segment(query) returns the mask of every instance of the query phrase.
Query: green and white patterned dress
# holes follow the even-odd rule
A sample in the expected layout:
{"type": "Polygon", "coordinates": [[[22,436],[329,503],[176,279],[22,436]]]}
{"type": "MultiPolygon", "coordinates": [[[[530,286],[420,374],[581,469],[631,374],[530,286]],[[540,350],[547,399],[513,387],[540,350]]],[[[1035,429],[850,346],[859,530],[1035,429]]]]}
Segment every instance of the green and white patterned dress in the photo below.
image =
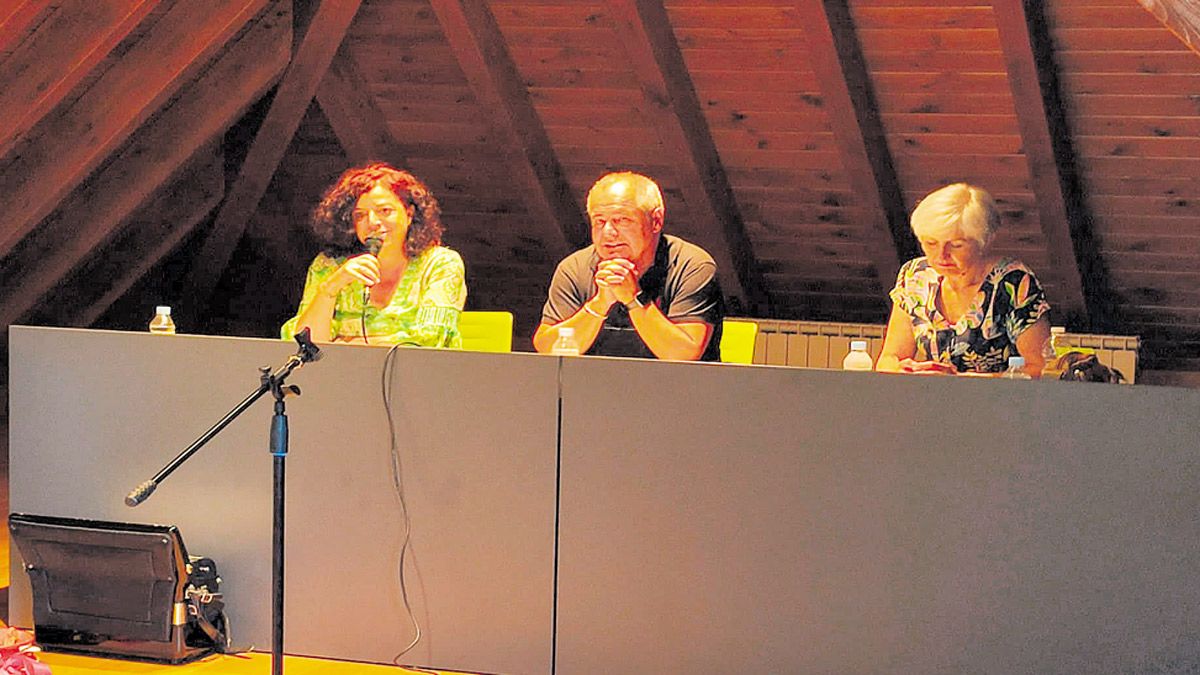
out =
{"type": "MultiPolygon", "coordinates": [[[[458,321],[466,300],[465,267],[460,254],[446,247],[436,246],[428,249],[409,262],[388,305],[381,309],[368,304],[364,307],[364,284],[355,280],[338,294],[330,330],[334,340],[353,340],[362,336],[365,316],[366,333],[371,344],[397,344],[461,349],[461,337],[458,331],[458,321]]],[[[282,339],[292,339],[298,319],[312,302],[323,282],[330,277],[347,258],[333,258],[322,253],[315,258],[308,269],[304,292],[297,314],[281,327],[282,339]]]]}

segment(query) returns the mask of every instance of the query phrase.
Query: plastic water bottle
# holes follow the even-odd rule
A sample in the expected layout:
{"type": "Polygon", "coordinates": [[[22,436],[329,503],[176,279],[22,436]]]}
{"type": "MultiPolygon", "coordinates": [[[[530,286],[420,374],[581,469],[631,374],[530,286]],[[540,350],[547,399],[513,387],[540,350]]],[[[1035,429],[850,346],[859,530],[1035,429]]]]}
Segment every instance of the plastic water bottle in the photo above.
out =
{"type": "Polygon", "coordinates": [[[1062,338],[1065,332],[1065,328],[1060,326],[1052,326],[1050,336],[1043,346],[1042,353],[1044,358],[1048,364],[1057,359],[1060,354],[1059,350],[1064,347],[1062,338]]]}
{"type": "Polygon", "coordinates": [[[168,306],[157,306],[155,315],[149,324],[149,332],[156,334],[174,335],[176,331],[175,325],[171,317],[171,308],[168,306]]]}
{"type": "Polygon", "coordinates": [[[578,356],[581,354],[579,345],[575,338],[575,332],[573,327],[560,327],[558,337],[551,350],[552,354],[558,356],[578,356]]]}
{"type": "Polygon", "coordinates": [[[1024,371],[1025,363],[1025,359],[1020,356],[1010,356],[1008,360],[1008,368],[1001,377],[1007,379],[1031,380],[1033,378],[1024,371]]]}
{"type": "Polygon", "coordinates": [[[1055,359],[1070,351],[1070,347],[1066,344],[1065,335],[1066,328],[1061,326],[1051,326],[1050,348],[1054,351],[1055,359]]]}
{"type": "Polygon", "coordinates": [[[1052,326],[1050,335],[1043,347],[1042,354],[1044,360],[1043,377],[1048,375],[1053,376],[1057,373],[1057,363],[1058,359],[1066,350],[1066,346],[1062,338],[1065,332],[1065,327],[1059,326],[1052,326]]]}
{"type": "Polygon", "coordinates": [[[850,344],[851,350],[845,357],[842,364],[843,370],[866,371],[873,371],[873,360],[867,350],[867,341],[854,340],[850,344]]]}

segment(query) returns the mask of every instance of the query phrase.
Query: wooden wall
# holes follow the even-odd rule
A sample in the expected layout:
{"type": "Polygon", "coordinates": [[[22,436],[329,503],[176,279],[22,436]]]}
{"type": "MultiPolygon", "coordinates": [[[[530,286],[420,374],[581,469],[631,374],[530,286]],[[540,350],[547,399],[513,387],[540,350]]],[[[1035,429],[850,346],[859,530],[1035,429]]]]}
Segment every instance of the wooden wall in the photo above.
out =
{"type": "Polygon", "coordinates": [[[1200,322],[1200,153],[1200,58],[1138,5],[1112,0],[1091,0],[1073,3],[1052,3],[1049,7],[1070,123],[1074,130],[1080,176],[1087,187],[1086,198],[1102,255],[1110,275],[1115,321],[1123,330],[1146,337],[1152,368],[1200,369],[1200,337],[1194,327],[1200,322]]]}
{"type": "Polygon", "coordinates": [[[346,0],[19,0],[0,9],[0,313],[4,321],[140,329],[158,303],[178,305],[184,331],[270,336],[295,309],[306,264],[317,249],[306,218],[324,189],[348,165],[381,158],[410,169],[428,182],[443,206],[448,242],[466,258],[471,309],[509,309],[517,315],[517,348],[527,348],[555,262],[588,239],[583,197],[594,178],[611,169],[639,170],[658,178],[666,193],[668,230],[702,245],[716,256],[733,313],[770,318],[883,322],[897,265],[917,253],[905,216],[928,190],[959,179],[985,186],[999,198],[1006,219],[998,250],[1030,263],[1052,295],[1055,322],[1088,332],[1143,335],[1146,368],[1200,371],[1200,223],[1197,219],[1200,57],[1136,0],[752,0],[346,0]]]}

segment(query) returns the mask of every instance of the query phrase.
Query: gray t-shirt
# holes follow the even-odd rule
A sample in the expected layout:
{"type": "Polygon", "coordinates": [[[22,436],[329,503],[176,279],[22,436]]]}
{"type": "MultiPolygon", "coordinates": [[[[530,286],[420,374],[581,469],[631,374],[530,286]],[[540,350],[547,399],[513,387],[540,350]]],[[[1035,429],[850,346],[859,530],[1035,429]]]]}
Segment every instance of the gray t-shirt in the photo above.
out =
{"type": "MultiPolygon", "coordinates": [[[[672,235],[662,235],[652,265],[638,281],[642,291],[638,298],[645,304],[655,303],[667,318],[676,323],[703,322],[715,327],[701,361],[720,361],[719,347],[724,311],[723,297],[716,274],[716,266],[711,256],[701,248],[672,235]]],[[[588,299],[595,295],[594,272],[600,260],[593,245],[572,254],[560,262],[555,272],[543,312],[542,323],[556,324],[574,315],[588,299]]],[[[596,339],[586,353],[592,355],[655,358],[633,326],[627,311],[623,305],[615,303],[611,308],[596,339]]]]}

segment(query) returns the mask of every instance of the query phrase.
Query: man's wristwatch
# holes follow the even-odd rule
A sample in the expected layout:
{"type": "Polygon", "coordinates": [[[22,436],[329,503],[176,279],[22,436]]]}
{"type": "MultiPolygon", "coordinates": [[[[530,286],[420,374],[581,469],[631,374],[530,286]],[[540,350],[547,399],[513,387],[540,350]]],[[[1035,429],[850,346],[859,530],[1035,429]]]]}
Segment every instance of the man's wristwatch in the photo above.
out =
{"type": "Polygon", "coordinates": [[[646,308],[648,298],[644,298],[644,292],[638,292],[628,303],[624,303],[626,308],[631,310],[636,308],[637,309],[646,308]]]}

